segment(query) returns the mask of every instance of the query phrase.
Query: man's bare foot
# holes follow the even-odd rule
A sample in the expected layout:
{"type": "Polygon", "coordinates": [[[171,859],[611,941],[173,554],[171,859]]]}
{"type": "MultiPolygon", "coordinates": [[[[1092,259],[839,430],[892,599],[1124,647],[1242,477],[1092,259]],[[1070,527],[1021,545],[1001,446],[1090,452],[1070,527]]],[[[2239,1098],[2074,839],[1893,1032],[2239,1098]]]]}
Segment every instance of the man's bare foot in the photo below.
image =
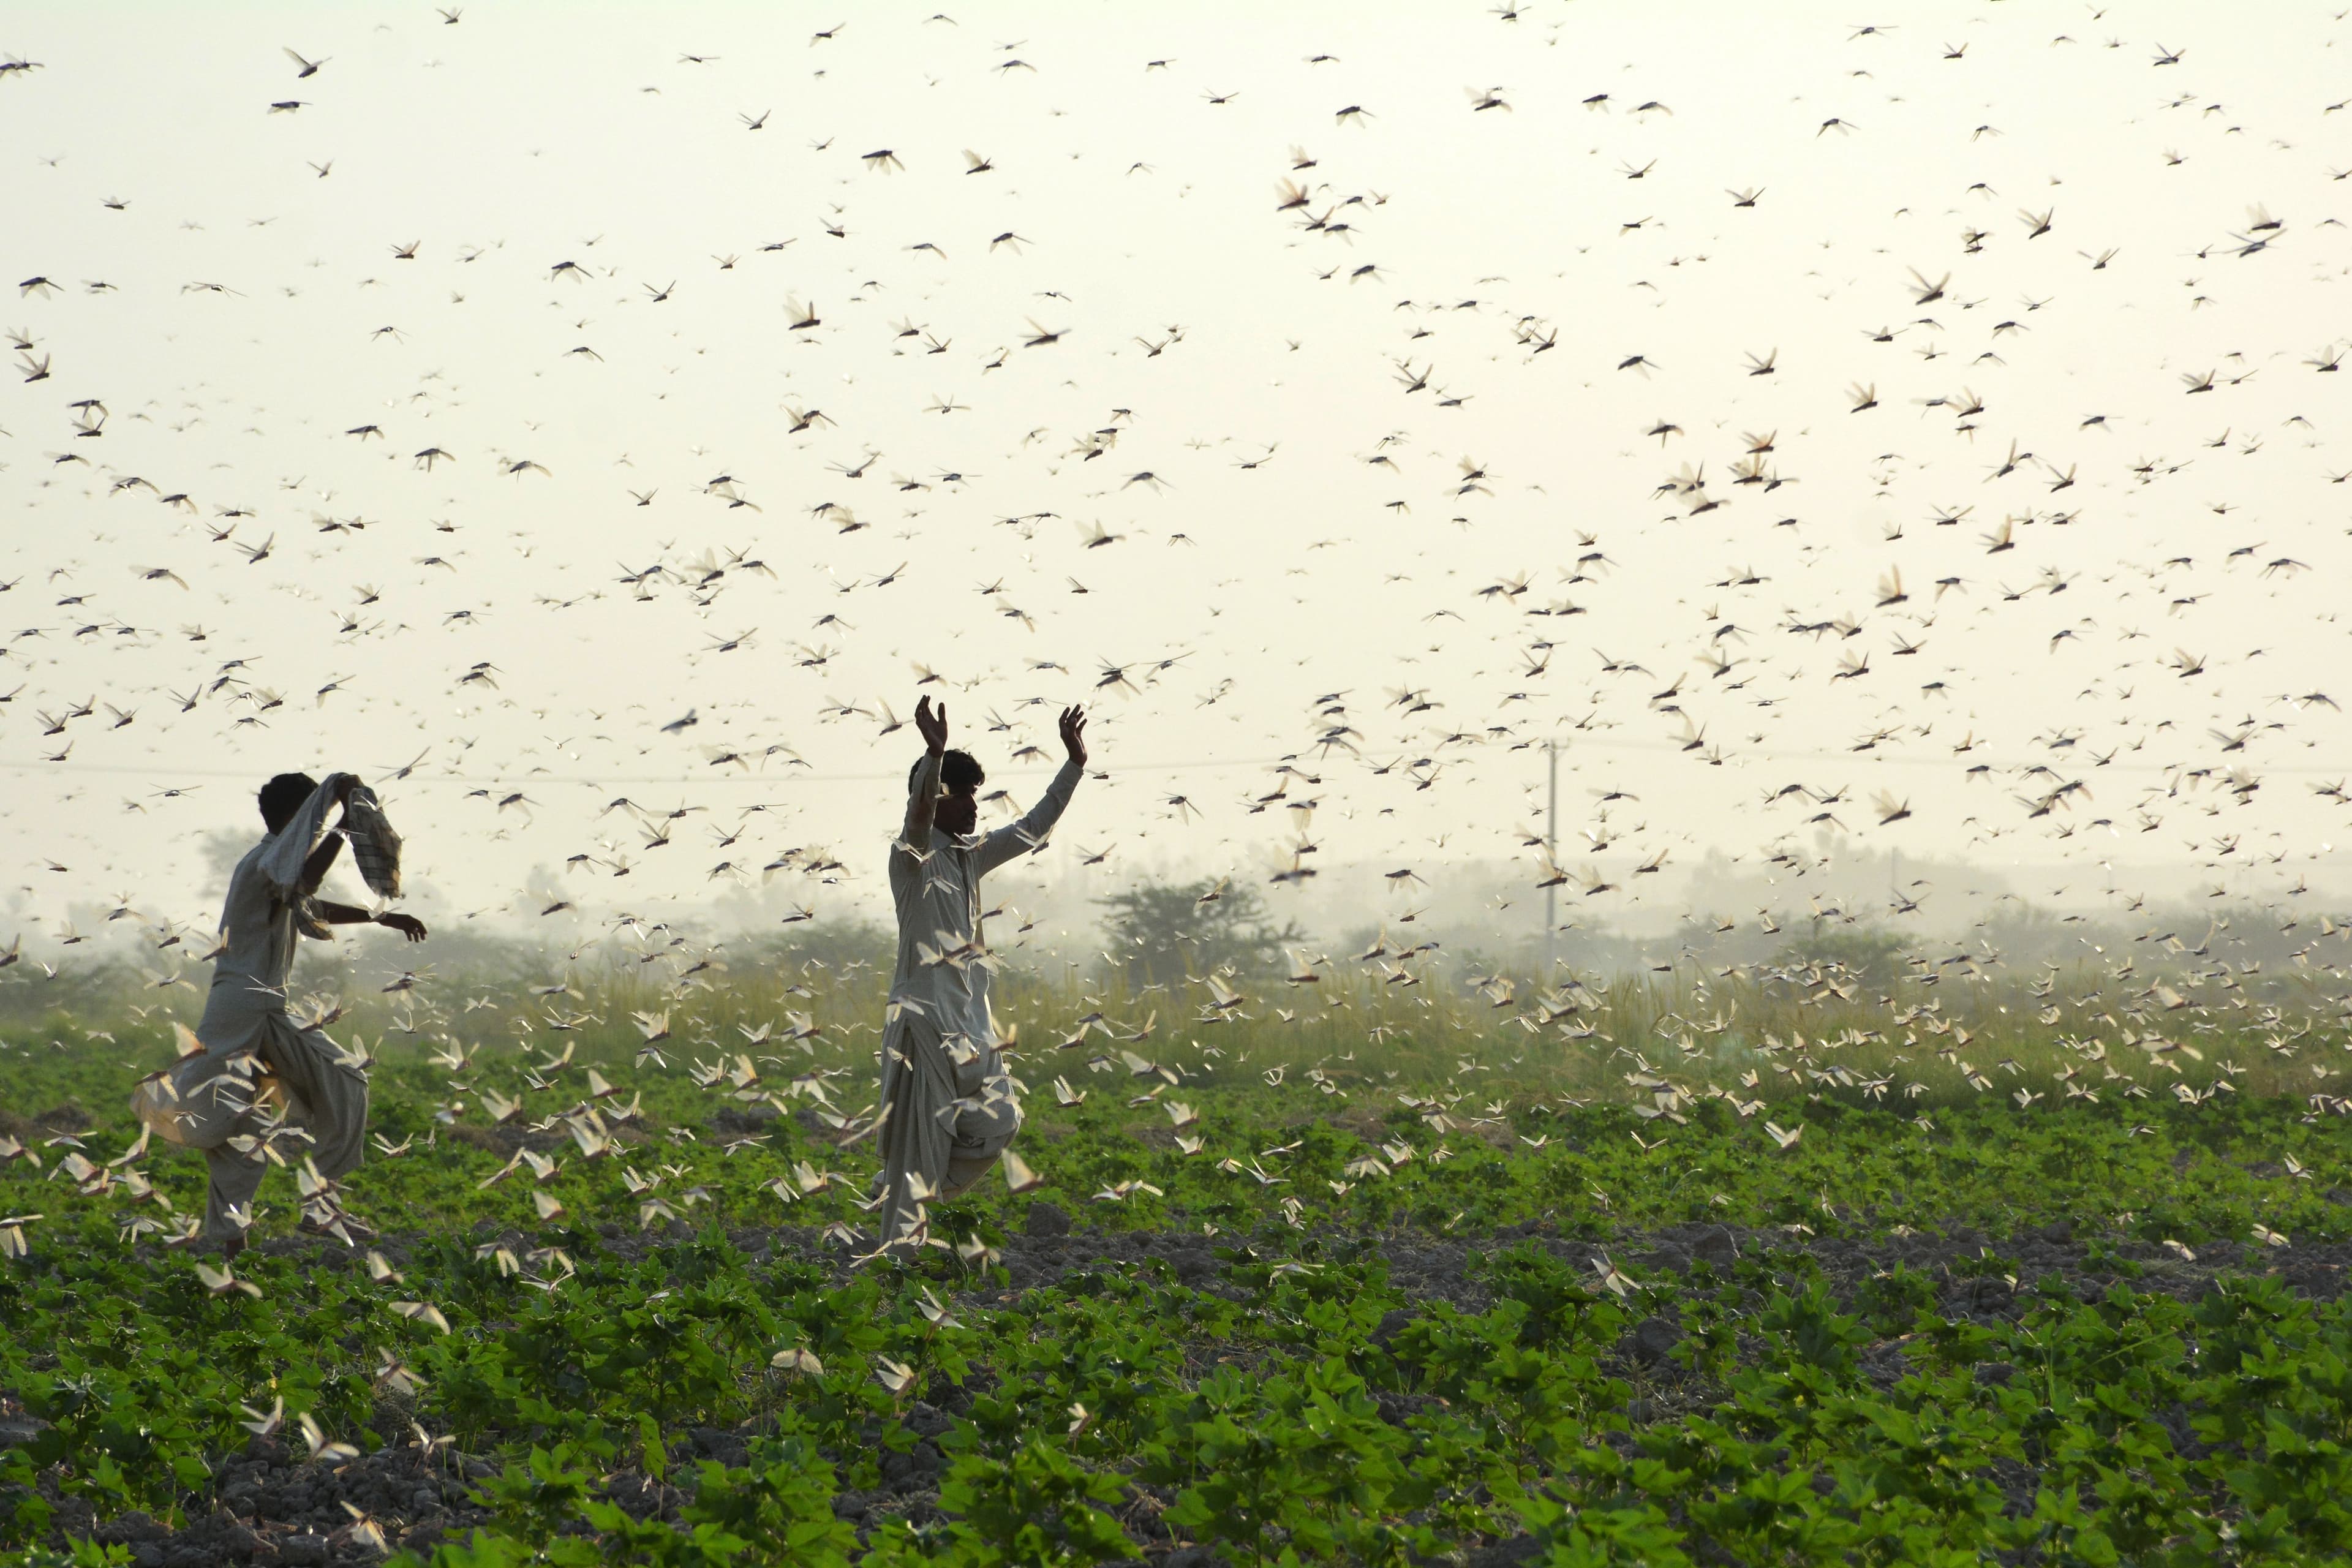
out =
{"type": "Polygon", "coordinates": [[[245,1236],[237,1235],[224,1238],[221,1244],[221,1257],[225,1262],[232,1261],[247,1250],[248,1243],[245,1236]]]}

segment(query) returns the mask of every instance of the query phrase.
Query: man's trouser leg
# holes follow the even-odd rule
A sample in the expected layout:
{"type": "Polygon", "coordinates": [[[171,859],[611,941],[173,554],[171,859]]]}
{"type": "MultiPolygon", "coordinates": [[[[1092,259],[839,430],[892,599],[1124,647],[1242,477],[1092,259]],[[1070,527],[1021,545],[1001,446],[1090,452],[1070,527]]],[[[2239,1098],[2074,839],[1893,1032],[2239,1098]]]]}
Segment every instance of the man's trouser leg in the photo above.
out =
{"type": "Polygon", "coordinates": [[[959,1197],[974,1186],[995,1166],[1021,1127],[1018,1103],[1012,1100],[1009,1083],[1003,1083],[1002,1058],[994,1046],[981,1047],[978,1057],[956,1068],[957,1086],[962,1103],[950,1129],[946,1173],[941,1188],[942,1198],[959,1197]],[[998,1092],[992,1097],[986,1090],[994,1082],[998,1092]]]}
{"type": "Polygon", "coordinates": [[[888,1026],[883,1049],[896,1056],[879,1141],[884,1167],[879,1180],[886,1198],[879,1210],[882,1246],[898,1255],[913,1251],[912,1230],[925,1211],[925,1200],[913,1196],[915,1192],[935,1193],[948,1163],[948,1131],[935,1117],[938,1107],[953,1099],[952,1072],[935,1032],[902,1016],[888,1026]]]}
{"type": "Polygon", "coordinates": [[[911,1197],[911,1175],[936,1199],[956,1197],[977,1183],[994,1164],[1017,1131],[1021,1121],[1007,1084],[994,1100],[983,1095],[988,1083],[1002,1075],[1001,1057],[993,1046],[966,1049],[961,1062],[929,1025],[904,1018],[894,1024],[885,1047],[900,1053],[880,1143],[885,1163],[882,1184],[887,1198],[881,1209],[884,1244],[900,1242],[924,1205],[911,1197]]]}
{"type": "MultiPolygon", "coordinates": [[[[316,1031],[297,1031],[289,1026],[267,1029],[256,1053],[271,1080],[289,1101],[289,1121],[309,1134],[310,1142],[284,1152],[296,1161],[307,1152],[322,1176],[334,1180],[360,1164],[363,1153],[368,1106],[367,1081],[362,1073],[340,1064],[335,1047],[316,1031]]],[[[245,1226],[229,1217],[232,1207],[249,1224],[251,1205],[268,1169],[268,1159],[257,1152],[246,1155],[224,1142],[205,1149],[209,1175],[205,1235],[222,1239],[243,1235],[245,1226]]],[[[220,1132],[253,1135],[260,1119],[249,1111],[220,1132]]]]}
{"type": "Polygon", "coordinates": [[[203,1150],[207,1165],[208,1180],[204,1234],[207,1239],[223,1240],[242,1237],[250,1220],[251,1205],[267,1168],[267,1160],[258,1153],[241,1154],[226,1144],[203,1150]],[[229,1213],[233,1207],[241,1218],[233,1219],[229,1213]]]}
{"type": "Polygon", "coordinates": [[[253,1105],[268,1080],[257,1077],[260,1063],[252,1053],[206,1051],[182,1058],[169,1072],[172,1092],[160,1100],[172,1108],[171,1137],[205,1155],[208,1177],[203,1236],[208,1240],[241,1239],[250,1217],[250,1206],[266,1169],[266,1160],[256,1151],[239,1152],[230,1142],[253,1136],[261,1121],[253,1105]]]}
{"type": "Polygon", "coordinates": [[[306,1149],[321,1175],[332,1180],[359,1166],[363,1154],[369,1101],[367,1080],[361,1071],[341,1065],[339,1050],[319,1031],[297,1031],[289,1027],[271,1030],[263,1042],[260,1054],[293,1103],[296,1123],[310,1135],[306,1149]]]}

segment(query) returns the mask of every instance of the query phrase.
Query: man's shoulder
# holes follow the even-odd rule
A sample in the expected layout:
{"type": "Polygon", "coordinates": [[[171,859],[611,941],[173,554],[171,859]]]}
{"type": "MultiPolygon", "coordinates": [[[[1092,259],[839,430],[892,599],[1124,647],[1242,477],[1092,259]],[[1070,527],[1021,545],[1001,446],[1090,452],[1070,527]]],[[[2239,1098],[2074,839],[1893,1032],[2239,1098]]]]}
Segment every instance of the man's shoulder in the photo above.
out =
{"type": "Polygon", "coordinates": [[[902,895],[914,886],[932,859],[929,850],[919,852],[902,836],[892,840],[887,853],[887,879],[895,894],[902,895]]]}
{"type": "Polygon", "coordinates": [[[236,862],[230,872],[229,885],[232,890],[255,875],[255,868],[274,844],[276,836],[266,836],[248,848],[236,862]]]}

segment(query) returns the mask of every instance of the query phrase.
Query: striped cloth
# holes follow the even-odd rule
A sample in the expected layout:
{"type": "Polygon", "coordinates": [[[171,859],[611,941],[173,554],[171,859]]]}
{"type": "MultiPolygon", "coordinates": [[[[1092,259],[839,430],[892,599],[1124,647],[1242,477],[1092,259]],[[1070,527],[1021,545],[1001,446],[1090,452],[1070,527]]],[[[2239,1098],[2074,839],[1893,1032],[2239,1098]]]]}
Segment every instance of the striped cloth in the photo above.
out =
{"type": "Polygon", "coordinates": [[[390,824],[371,787],[357,784],[345,803],[340,826],[349,843],[359,873],[370,889],[383,899],[400,897],[402,839],[390,824]]]}

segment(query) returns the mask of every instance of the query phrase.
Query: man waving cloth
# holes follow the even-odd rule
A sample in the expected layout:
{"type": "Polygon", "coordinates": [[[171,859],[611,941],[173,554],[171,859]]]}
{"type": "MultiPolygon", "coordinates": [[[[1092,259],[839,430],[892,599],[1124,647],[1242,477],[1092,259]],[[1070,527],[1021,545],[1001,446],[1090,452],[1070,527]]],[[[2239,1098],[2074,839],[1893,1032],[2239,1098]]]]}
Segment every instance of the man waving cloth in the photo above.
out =
{"type": "Polygon", "coordinates": [[[881,1052],[880,1121],[882,1250],[908,1257],[929,1238],[927,1203],[958,1196],[983,1176],[1010,1144],[1021,1123],[1020,1107],[1003,1067],[989,997],[992,959],[981,941],[982,879],[988,871],[1041,846],[1070,800],[1087,763],[1082,709],[1066,709],[1058,724],[1067,759],[1037,804],[1020,820],[982,836],[974,835],[983,769],[969,753],[947,749],[947,710],[919,700],[915,720],[927,745],[913,771],[902,835],[891,847],[888,868],[899,937],[881,1052]]]}
{"type": "MultiPolygon", "coordinates": [[[[309,1172],[329,1184],[362,1162],[368,1109],[367,1078],[317,1026],[298,1027],[287,1014],[287,986],[299,936],[326,937],[326,926],[373,922],[421,942],[426,928],[413,917],[330,902],[314,896],[348,837],[374,891],[397,893],[399,843],[372,795],[352,774],[334,773],[323,784],[299,773],[273,776],[258,794],[267,837],[239,861],[230,878],[213,980],[193,1048],[173,1068],[141,1083],[132,1108],[161,1137],[204,1152],[210,1170],[204,1234],[231,1257],[243,1250],[252,1204],[278,1140],[289,1132],[308,1142],[309,1172]],[[338,806],[342,816],[331,834],[326,817],[338,806]]],[[[341,1223],[321,1191],[304,1194],[330,1225],[341,1223]]]]}

